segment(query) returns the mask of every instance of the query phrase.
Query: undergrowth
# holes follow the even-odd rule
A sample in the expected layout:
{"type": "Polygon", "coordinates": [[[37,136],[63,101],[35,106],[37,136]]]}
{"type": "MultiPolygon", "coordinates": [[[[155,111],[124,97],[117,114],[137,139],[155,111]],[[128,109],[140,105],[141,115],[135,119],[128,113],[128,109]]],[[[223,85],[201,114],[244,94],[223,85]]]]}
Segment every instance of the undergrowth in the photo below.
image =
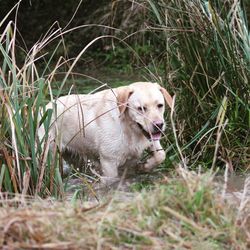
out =
{"type": "Polygon", "coordinates": [[[176,104],[175,117],[181,151],[189,162],[189,166],[196,166],[201,164],[207,167],[223,166],[227,163],[233,169],[244,169],[249,168],[250,151],[250,109],[249,105],[250,93],[250,38],[245,10],[241,1],[191,1],[187,0],[183,1],[176,0],[172,1],[155,1],[147,0],[148,4],[151,8],[154,20],[152,24],[151,29],[156,35],[163,52],[157,64],[165,65],[165,83],[176,97],[176,104]]]}
{"type": "Polygon", "coordinates": [[[15,249],[29,249],[33,248],[46,249],[138,249],[243,249],[247,249],[250,243],[248,221],[249,223],[249,201],[243,196],[237,205],[232,205],[231,201],[225,201],[223,195],[223,189],[214,185],[212,173],[198,174],[185,170],[179,166],[178,175],[172,178],[167,178],[151,190],[146,190],[127,196],[122,192],[115,192],[111,197],[107,197],[107,202],[99,206],[92,203],[87,204],[77,203],[73,206],[68,202],[60,203],[51,200],[43,201],[34,201],[17,196],[12,198],[1,197],[2,205],[0,209],[0,245],[3,249],[6,245],[15,249]]]}

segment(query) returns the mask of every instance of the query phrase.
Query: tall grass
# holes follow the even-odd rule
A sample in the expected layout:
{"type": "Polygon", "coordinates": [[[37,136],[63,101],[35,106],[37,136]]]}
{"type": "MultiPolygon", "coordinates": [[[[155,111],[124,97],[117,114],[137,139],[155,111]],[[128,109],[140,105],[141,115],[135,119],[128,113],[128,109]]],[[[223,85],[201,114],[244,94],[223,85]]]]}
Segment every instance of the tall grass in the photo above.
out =
{"type": "MultiPolygon", "coordinates": [[[[0,71],[0,163],[1,167],[0,174],[0,191],[16,192],[20,192],[24,195],[29,194],[58,194],[61,183],[61,177],[58,169],[59,167],[58,154],[56,153],[52,156],[47,143],[48,132],[51,116],[51,110],[41,113],[45,106],[51,90],[50,83],[53,78],[54,71],[46,76],[38,71],[37,66],[38,62],[43,58],[43,48],[53,36],[47,37],[35,44],[29,52],[22,50],[23,60],[22,64],[16,57],[20,54],[20,49],[17,43],[16,34],[17,32],[16,23],[11,21],[4,28],[1,22],[3,32],[0,39],[1,66],[0,71]],[[37,132],[41,124],[44,124],[46,135],[41,142],[37,132]]],[[[49,68],[49,63],[48,62],[44,68],[49,68]]]]}
{"type": "Polygon", "coordinates": [[[162,47],[164,54],[158,65],[164,65],[168,84],[177,95],[176,114],[177,127],[179,134],[179,139],[182,146],[183,154],[191,160],[189,165],[203,162],[210,167],[228,164],[233,168],[249,168],[250,154],[250,108],[249,104],[250,96],[250,37],[245,10],[242,2],[229,0],[225,1],[216,0],[212,1],[194,1],[188,0],[158,1],[148,0],[148,5],[153,16],[151,31],[156,33],[158,46],[162,47]]]}

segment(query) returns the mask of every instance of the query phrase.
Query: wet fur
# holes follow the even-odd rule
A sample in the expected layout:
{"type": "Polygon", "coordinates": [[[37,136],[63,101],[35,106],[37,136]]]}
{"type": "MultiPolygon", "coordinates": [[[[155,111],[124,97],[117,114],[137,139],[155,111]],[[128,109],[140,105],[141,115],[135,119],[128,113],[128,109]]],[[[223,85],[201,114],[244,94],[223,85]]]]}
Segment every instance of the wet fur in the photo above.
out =
{"type": "MultiPolygon", "coordinates": [[[[127,86],[101,91],[91,95],[69,95],[58,98],[53,114],[50,132],[50,142],[51,146],[56,144],[61,151],[69,151],[79,155],[83,158],[88,158],[100,161],[103,181],[118,178],[118,168],[127,164],[137,166],[144,150],[148,149],[152,152],[152,156],[142,166],[147,172],[165,160],[165,153],[161,145],[159,140],[152,141],[143,134],[138,124],[146,130],[150,135],[154,129],[153,122],[155,120],[164,122],[163,116],[165,107],[157,108],[158,103],[164,103],[164,99],[169,107],[172,103],[172,99],[168,92],[156,83],[144,82],[139,82],[127,86]],[[137,110],[139,105],[147,107],[147,113],[142,114],[137,110]]],[[[42,126],[38,131],[41,138],[44,134],[44,130],[42,126]]],[[[52,110],[53,104],[49,103],[46,108],[52,110]]]]}

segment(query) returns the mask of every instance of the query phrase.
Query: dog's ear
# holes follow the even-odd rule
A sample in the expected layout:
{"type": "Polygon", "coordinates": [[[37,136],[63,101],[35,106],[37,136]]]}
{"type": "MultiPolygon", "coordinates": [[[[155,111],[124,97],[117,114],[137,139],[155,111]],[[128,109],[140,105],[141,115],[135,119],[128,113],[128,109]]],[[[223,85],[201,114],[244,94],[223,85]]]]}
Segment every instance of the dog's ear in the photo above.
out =
{"type": "Polygon", "coordinates": [[[167,90],[165,88],[161,87],[160,86],[160,90],[162,93],[166,102],[171,109],[172,105],[173,100],[171,96],[167,90]]]}
{"type": "Polygon", "coordinates": [[[132,95],[133,91],[134,90],[132,90],[128,87],[119,87],[121,88],[117,88],[117,104],[120,112],[122,115],[125,111],[127,107],[127,103],[130,96],[132,95]]]}

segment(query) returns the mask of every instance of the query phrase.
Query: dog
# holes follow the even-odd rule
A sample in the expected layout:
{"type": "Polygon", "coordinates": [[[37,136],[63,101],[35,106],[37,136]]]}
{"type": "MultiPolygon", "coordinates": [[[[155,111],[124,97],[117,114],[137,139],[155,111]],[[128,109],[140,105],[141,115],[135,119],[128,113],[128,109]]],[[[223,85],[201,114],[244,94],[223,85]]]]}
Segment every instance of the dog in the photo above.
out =
{"type": "MultiPolygon", "coordinates": [[[[100,164],[102,175],[101,180],[106,183],[119,178],[118,173],[118,168],[122,166],[136,166],[140,160],[144,150],[148,149],[152,152],[152,156],[140,167],[145,171],[149,171],[153,168],[161,163],[165,160],[165,153],[160,143],[161,138],[165,127],[164,117],[165,105],[172,107],[172,98],[165,88],[156,83],[146,82],[137,82],[129,85],[116,88],[103,90],[93,94],[82,95],[82,94],[77,95],[73,94],[60,97],[54,102],[50,102],[46,107],[47,110],[52,109],[53,111],[49,134],[50,146],[56,145],[62,152],[66,150],[79,155],[84,159],[90,159],[97,160],[100,164]]],[[[40,126],[39,133],[40,137],[44,137],[44,128],[40,126]]]]}

